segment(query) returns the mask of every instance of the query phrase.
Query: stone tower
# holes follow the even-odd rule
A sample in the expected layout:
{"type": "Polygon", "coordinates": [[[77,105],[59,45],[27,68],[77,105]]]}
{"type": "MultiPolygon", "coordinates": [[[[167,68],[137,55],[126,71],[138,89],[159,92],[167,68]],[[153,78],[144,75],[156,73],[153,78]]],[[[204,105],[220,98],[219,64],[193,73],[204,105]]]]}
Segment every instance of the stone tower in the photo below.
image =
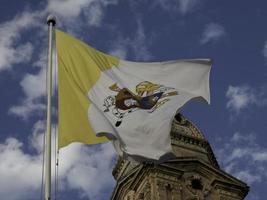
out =
{"type": "Polygon", "coordinates": [[[250,189],[246,184],[220,169],[212,150],[208,142],[194,124],[180,114],[177,114],[173,122],[171,134],[172,146],[176,158],[158,165],[148,164],[139,164],[124,160],[120,157],[113,171],[113,175],[117,181],[117,184],[110,199],[115,200],[240,200],[244,199],[250,189]]]}

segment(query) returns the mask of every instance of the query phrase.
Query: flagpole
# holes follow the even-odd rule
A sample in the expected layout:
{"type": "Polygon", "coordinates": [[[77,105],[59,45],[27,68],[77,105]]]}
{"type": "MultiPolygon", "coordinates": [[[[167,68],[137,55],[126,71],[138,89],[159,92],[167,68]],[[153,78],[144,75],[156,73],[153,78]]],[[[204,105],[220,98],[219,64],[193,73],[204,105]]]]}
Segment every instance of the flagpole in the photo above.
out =
{"type": "Polygon", "coordinates": [[[45,141],[45,200],[51,200],[51,106],[52,86],[52,45],[53,29],[56,23],[56,20],[54,16],[50,15],[47,18],[47,22],[49,29],[49,43],[48,54],[47,75],[47,123],[45,141]]]}

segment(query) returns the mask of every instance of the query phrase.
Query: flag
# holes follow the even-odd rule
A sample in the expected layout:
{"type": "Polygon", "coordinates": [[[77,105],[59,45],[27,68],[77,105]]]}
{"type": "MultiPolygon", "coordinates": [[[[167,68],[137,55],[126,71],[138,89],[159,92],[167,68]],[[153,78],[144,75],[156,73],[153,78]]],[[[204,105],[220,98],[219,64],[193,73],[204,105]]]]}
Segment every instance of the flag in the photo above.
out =
{"type": "Polygon", "coordinates": [[[211,59],[205,59],[180,60],[161,62],[132,62],[119,59],[96,50],[79,40],[59,30],[56,30],[56,44],[58,64],[59,84],[59,109],[58,113],[59,117],[59,148],[63,147],[73,142],[79,142],[89,144],[94,144],[104,142],[110,140],[116,141],[123,153],[130,156],[140,156],[149,159],[158,160],[163,156],[171,151],[171,144],[170,133],[172,121],[179,108],[180,108],[191,99],[200,98],[210,103],[209,76],[211,65],[211,59]]]}

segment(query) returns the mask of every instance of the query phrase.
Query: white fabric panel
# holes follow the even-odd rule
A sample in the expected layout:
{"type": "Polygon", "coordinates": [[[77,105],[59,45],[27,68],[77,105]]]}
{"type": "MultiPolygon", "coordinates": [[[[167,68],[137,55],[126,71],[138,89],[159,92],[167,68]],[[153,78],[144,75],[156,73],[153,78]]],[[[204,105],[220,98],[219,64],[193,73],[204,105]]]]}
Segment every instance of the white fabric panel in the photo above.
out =
{"type": "Polygon", "coordinates": [[[211,61],[207,59],[200,59],[198,60],[182,60],[165,62],[149,63],[139,63],[124,61],[120,61],[119,66],[111,68],[111,69],[102,73],[100,78],[94,87],[88,93],[88,98],[94,104],[88,110],[89,119],[95,131],[99,135],[107,134],[108,138],[117,138],[116,145],[116,150],[120,145],[120,150],[129,156],[140,156],[147,159],[158,160],[163,156],[171,152],[171,148],[170,131],[173,118],[177,111],[181,107],[192,98],[200,97],[204,99],[209,103],[210,102],[209,81],[209,77],[211,61]],[[148,81],[157,84],[162,85],[161,89],[154,91],[153,98],[157,99],[157,103],[163,103],[158,107],[154,106],[148,109],[151,104],[151,99],[148,101],[137,94],[136,87],[140,82],[148,81]],[[136,98],[128,99],[124,100],[123,106],[128,106],[132,103],[140,106],[138,108],[128,109],[123,109],[117,100],[119,99],[119,90],[122,94],[122,88],[126,88],[134,94],[136,98]],[[115,83],[117,83],[117,91],[108,88],[115,83]],[[164,96],[170,94],[176,91],[179,95],[164,96]]]}

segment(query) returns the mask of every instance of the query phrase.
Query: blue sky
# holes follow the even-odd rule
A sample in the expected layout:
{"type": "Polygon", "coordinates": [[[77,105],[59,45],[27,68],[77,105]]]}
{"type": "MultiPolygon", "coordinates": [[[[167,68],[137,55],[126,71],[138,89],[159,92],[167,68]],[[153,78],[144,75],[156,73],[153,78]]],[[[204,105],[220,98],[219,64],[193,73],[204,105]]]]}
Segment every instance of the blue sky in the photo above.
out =
{"type": "MultiPolygon", "coordinates": [[[[210,143],[222,168],[247,183],[252,188],[246,200],[264,200],[267,186],[267,122],[266,118],[267,104],[267,29],[266,25],[267,11],[267,2],[262,0],[253,1],[243,0],[232,1],[206,0],[88,0],[70,0],[26,1],[2,0],[0,16],[0,89],[2,93],[0,101],[0,199],[18,200],[40,199],[42,149],[45,118],[45,75],[47,44],[47,31],[46,18],[49,12],[57,16],[57,27],[83,40],[101,51],[132,61],[158,61],[189,58],[212,58],[214,62],[211,73],[211,106],[192,102],[182,109],[182,113],[194,122],[202,131],[210,143]]],[[[91,199],[98,200],[109,199],[115,183],[111,174],[115,161],[115,154],[111,144],[90,146],[74,144],[63,149],[60,154],[59,185],[59,196],[63,199],[91,199]]]]}

